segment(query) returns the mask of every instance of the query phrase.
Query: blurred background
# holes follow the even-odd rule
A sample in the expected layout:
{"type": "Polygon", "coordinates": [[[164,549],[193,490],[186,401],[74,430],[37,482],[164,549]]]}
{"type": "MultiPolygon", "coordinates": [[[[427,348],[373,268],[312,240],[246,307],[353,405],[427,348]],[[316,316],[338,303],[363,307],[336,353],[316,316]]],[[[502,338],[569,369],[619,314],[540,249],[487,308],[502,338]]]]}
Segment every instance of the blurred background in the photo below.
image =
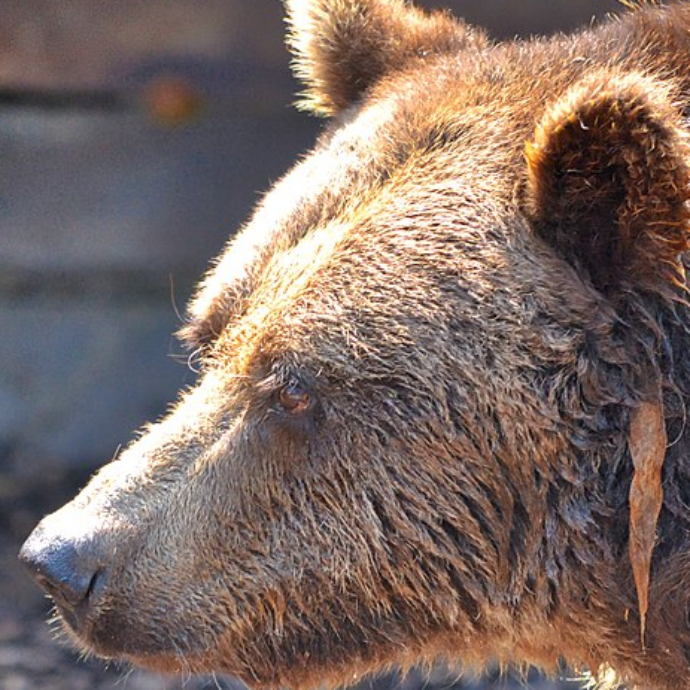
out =
{"type": "MultiPolygon", "coordinates": [[[[120,0],[115,4],[84,0],[3,0],[0,16],[0,689],[5,690],[113,688],[156,690],[231,686],[229,681],[171,679],[78,661],[66,647],[55,644],[44,621],[50,608],[14,560],[20,544],[40,517],[63,503],[146,422],[159,417],[179,389],[194,382],[183,350],[173,337],[193,285],[228,238],[242,224],[261,195],[313,141],[323,123],[296,112],[291,106],[298,87],[291,77],[283,41],[283,14],[280,0],[120,0]]],[[[418,4],[449,8],[501,38],[573,29],[620,7],[614,0],[432,0],[418,4]]],[[[514,683],[495,674],[480,679],[457,680],[457,671],[439,668],[424,680],[420,674],[377,681],[377,688],[484,687],[514,683]]],[[[532,673],[532,687],[553,687],[532,673]]]]}

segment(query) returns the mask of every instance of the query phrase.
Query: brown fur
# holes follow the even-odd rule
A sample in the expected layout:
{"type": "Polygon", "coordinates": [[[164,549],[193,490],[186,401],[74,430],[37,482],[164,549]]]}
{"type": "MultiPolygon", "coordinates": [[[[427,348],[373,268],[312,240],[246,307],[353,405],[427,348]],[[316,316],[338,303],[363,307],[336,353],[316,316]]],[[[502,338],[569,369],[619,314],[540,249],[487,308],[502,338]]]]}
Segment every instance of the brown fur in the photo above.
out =
{"type": "Polygon", "coordinates": [[[401,0],[380,0],[374,3],[345,0],[287,0],[290,28],[289,42],[293,50],[295,71],[308,86],[301,106],[320,115],[333,115],[348,107],[387,74],[396,71],[415,58],[427,58],[432,54],[453,54],[471,46],[477,50],[488,45],[485,36],[457,20],[439,13],[429,15],[401,0]]]}
{"type": "Polygon", "coordinates": [[[690,319],[683,273],[688,240],[688,152],[686,116],[690,86],[690,4],[641,8],[619,19],[570,37],[493,45],[448,16],[423,14],[397,0],[296,0],[290,3],[293,45],[313,110],[339,114],[312,153],[269,193],[249,225],[230,244],[192,303],[184,338],[200,353],[204,373],[173,411],[101,472],[75,501],[44,521],[25,547],[23,559],[34,564],[67,542],[95,575],[81,609],[53,590],[68,627],[81,647],[156,668],[225,671],[260,687],[339,685],[384,667],[447,656],[480,666],[492,658],[556,667],[560,659],[598,671],[609,666],[630,685],[665,690],[690,687],[690,434],[686,424],[690,379],[690,319]],[[669,444],[663,466],[664,496],[651,572],[644,650],[641,645],[638,603],[629,556],[630,418],[661,391],[669,444]]]}
{"type": "Polygon", "coordinates": [[[605,292],[619,290],[622,282],[660,287],[681,279],[679,257],[688,247],[688,194],[690,150],[679,110],[672,102],[667,85],[635,72],[619,75],[610,70],[592,75],[576,83],[559,102],[551,106],[537,127],[535,142],[527,147],[528,177],[527,211],[535,227],[573,263],[583,263],[596,287],[605,292]]]}

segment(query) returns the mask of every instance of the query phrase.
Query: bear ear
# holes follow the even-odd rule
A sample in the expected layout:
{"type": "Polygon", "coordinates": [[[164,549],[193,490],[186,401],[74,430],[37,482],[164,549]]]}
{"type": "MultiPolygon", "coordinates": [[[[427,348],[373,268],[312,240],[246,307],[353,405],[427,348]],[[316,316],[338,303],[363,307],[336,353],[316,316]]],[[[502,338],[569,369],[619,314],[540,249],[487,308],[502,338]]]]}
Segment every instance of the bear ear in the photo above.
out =
{"type": "Polygon", "coordinates": [[[588,276],[596,288],[604,293],[640,288],[663,290],[671,284],[683,283],[683,266],[680,255],[689,248],[689,215],[688,209],[690,149],[679,109],[672,102],[669,87],[640,74],[619,75],[607,73],[590,77],[572,87],[566,95],[548,109],[536,129],[534,140],[526,146],[527,180],[524,210],[534,229],[565,258],[588,276]]]}
{"type": "Polygon", "coordinates": [[[330,116],[339,112],[360,98],[367,89],[388,73],[401,67],[412,57],[460,50],[472,46],[481,47],[487,43],[484,36],[444,13],[429,14],[408,4],[405,0],[285,0],[289,28],[288,43],[293,52],[295,73],[306,87],[300,107],[320,115],[330,116]]]}

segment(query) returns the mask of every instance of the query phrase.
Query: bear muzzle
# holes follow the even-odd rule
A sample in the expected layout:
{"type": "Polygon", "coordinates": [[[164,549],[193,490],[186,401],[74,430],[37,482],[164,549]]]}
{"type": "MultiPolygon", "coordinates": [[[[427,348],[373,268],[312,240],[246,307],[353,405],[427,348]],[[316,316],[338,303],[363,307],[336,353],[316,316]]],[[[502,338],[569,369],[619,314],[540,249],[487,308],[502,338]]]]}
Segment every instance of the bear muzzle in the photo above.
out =
{"type": "Polygon", "coordinates": [[[84,634],[90,613],[105,590],[107,579],[107,572],[103,540],[96,535],[67,536],[51,528],[54,516],[50,516],[41,522],[24,544],[18,558],[29,571],[38,585],[52,598],[60,614],[71,630],[78,635],[84,634]]]}
{"type": "Polygon", "coordinates": [[[81,505],[69,504],[57,512],[44,518],[27,539],[19,554],[19,559],[39,585],[52,600],[66,632],[82,650],[103,658],[128,660],[156,671],[177,673],[194,665],[205,668],[203,659],[192,643],[202,638],[200,633],[187,639],[184,634],[174,635],[179,625],[169,601],[164,601],[165,594],[140,592],[132,582],[132,551],[137,549],[142,534],[92,506],[86,509],[81,505]],[[179,659],[184,654],[184,665],[179,659]]]}

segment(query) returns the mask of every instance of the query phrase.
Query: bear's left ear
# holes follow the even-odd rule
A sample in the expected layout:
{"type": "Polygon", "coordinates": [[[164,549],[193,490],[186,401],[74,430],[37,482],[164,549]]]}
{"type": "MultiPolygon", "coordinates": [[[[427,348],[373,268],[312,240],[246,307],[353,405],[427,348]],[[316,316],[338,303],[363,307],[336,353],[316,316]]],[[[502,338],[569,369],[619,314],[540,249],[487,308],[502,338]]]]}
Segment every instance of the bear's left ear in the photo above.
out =
{"type": "Polygon", "coordinates": [[[526,146],[527,183],[523,209],[536,232],[579,270],[587,275],[598,290],[608,295],[627,287],[660,290],[683,279],[681,255],[689,246],[690,147],[679,109],[674,105],[667,86],[640,74],[616,75],[606,73],[590,77],[572,87],[566,95],[548,109],[537,128],[533,141],[526,146]]]}
{"type": "Polygon", "coordinates": [[[332,116],[358,100],[367,89],[388,73],[403,67],[410,58],[460,50],[470,46],[477,49],[488,44],[484,35],[444,13],[427,13],[411,5],[405,0],[285,0],[290,31],[288,41],[294,56],[294,70],[306,87],[300,106],[319,115],[332,116]]]}

